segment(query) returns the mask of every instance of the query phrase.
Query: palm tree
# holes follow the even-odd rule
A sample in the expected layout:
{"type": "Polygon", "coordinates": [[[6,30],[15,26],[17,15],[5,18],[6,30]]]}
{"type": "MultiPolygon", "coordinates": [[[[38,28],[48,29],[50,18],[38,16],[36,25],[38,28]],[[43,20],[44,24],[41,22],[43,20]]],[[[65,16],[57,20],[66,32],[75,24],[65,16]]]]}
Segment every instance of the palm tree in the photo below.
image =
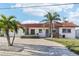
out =
{"type": "Polygon", "coordinates": [[[15,38],[15,31],[17,33],[19,28],[23,28],[22,27],[18,21],[14,20],[16,17],[15,16],[11,16],[7,17],[5,15],[1,15],[0,23],[0,27],[1,29],[5,34],[8,42],[8,46],[12,46],[15,38]],[[11,32],[9,31],[14,32],[14,36],[12,41],[11,43],[9,32],[11,32]]]}
{"type": "Polygon", "coordinates": [[[54,28],[54,21],[57,20],[55,21],[60,20],[60,15],[56,12],[50,13],[52,12],[47,12],[47,14],[43,16],[47,18],[46,19],[42,20],[42,22],[45,21],[48,23],[49,23],[49,35],[52,39],[53,36],[52,31],[52,21],[53,23],[53,30],[54,28]]]}
{"type": "Polygon", "coordinates": [[[21,26],[20,22],[16,21],[17,20],[12,20],[12,24],[14,32],[13,40],[12,41],[11,45],[13,45],[15,38],[15,34],[17,34],[20,27],[23,31],[24,33],[25,31],[25,29],[21,26]]]}

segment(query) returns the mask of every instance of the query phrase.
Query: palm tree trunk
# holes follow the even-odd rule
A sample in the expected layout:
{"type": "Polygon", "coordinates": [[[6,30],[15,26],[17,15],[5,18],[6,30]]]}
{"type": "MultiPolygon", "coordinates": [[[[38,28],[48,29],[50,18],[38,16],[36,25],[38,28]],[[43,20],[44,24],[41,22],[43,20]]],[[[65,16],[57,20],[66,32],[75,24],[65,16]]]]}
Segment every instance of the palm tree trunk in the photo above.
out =
{"type": "Polygon", "coordinates": [[[49,22],[49,26],[50,28],[49,29],[50,37],[52,37],[52,21],[49,22]]]}
{"type": "Polygon", "coordinates": [[[13,39],[11,45],[12,47],[15,39],[15,31],[14,33],[13,39]]]}
{"type": "MultiPolygon", "coordinates": [[[[52,28],[50,29],[53,30],[54,30],[54,19],[53,21],[53,26],[51,25],[52,28]]],[[[54,36],[54,32],[52,31],[51,38],[55,37],[54,36]]]]}
{"type": "Polygon", "coordinates": [[[51,37],[51,22],[49,22],[49,37],[51,37]]]}
{"type": "Polygon", "coordinates": [[[6,30],[6,34],[8,45],[9,46],[11,46],[10,41],[9,30],[6,30]]]}
{"type": "Polygon", "coordinates": [[[51,24],[51,38],[53,38],[53,32],[52,29],[53,31],[52,26],[52,22],[51,24]]]}

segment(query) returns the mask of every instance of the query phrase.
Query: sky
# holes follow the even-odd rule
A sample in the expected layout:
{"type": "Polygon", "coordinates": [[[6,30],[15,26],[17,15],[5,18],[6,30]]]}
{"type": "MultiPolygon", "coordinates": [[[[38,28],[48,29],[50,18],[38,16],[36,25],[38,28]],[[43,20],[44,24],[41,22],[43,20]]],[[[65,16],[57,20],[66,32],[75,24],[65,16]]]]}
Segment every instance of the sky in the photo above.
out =
{"type": "Polygon", "coordinates": [[[29,8],[23,8],[9,9],[0,9],[0,14],[2,14],[8,16],[12,16],[10,15],[15,16],[16,16],[16,20],[17,20],[24,24],[25,23],[38,23],[42,20],[45,19],[44,15],[48,12],[46,11],[51,11],[51,13],[54,11],[58,12],[60,15],[62,21],[65,20],[67,20],[71,22],[75,22],[74,23],[79,25],[79,4],[72,4],[68,5],[56,6],[50,6],[36,7],[29,7],[31,6],[36,6],[49,5],[53,5],[53,3],[25,3],[27,4],[23,3],[25,4],[19,3],[0,3],[0,8],[8,8],[21,7],[27,7],[29,8]],[[63,19],[63,17],[66,17],[66,19],[63,19]]]}

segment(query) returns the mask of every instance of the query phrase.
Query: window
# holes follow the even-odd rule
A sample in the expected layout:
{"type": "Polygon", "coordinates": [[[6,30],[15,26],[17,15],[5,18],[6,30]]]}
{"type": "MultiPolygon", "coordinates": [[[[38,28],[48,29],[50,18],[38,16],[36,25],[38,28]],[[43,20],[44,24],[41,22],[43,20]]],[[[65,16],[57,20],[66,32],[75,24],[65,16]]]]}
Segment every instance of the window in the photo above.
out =
{"type": "Polygon", "coordinates": [[[62,29],[62,32],[65,33],[71,33],[71,29],[62,29]]]}
{"type": "Polygon", "coordinates": [[[31,34],[34,35],[35,33],[35,29],[31,29],[31,34]]]}
{"type": "Polygon", "coordinates": [[[43,32],[42,31],[42,29],[39,29],[39,33],[43,32]]]}
{"type": "Polygon", "coordinates": [[[56,32],[56,30],[52,30],[52,32],[56,32]]]}
{"type": "Polygon", "coordinates": [[[71,33],[71,29],[68,29],[68,33],[71,33]]]}
{"type": "Polygon", "coordinates": [[[66,29],[63,29],[62,32],[65,33],[66,33],[66,29]]]}

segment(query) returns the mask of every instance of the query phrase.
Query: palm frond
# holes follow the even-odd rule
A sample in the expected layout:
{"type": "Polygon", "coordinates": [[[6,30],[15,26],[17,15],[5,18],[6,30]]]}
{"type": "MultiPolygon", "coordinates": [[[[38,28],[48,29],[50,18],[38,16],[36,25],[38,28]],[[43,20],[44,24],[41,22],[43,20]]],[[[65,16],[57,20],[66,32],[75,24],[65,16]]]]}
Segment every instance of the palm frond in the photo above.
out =
{"type": "Polygon", "coordinates": [[[0,24],[0,28],[4,27],[4,25],[1,21],[0,24]]]}
{"type": "Polygon", "coordinates": [[[47,22],[49,20],[45,19],[41,21],[39,22],[47,22]]]}
{"type": "Polygon", "coordinates": [[[7,17],[5,15],[1,15],[1,17],[3,20],[7,20],[7,17]]]}
{"type": "Polygon", "coordinates": [[[14,16],[10,16],[9,15],[8,20],[11,20],[17,17],[14,16]]]}
{"type": "Polygon", "coordinates": [[[23,28],[22,26],[20,27],[23,31],[24,33],[25,31],[24,26],[23,28]]]}
{"type": "Polygon", "coordinates": [[[61,21],[61,19],[59,18],[55,18],[55,20],[57,20],[61,21]]]}
{"type": "Polygon", "coordinates": [[[2,19],[0,19],[0,22],[4,22],[4,20],[2,19]]]}

